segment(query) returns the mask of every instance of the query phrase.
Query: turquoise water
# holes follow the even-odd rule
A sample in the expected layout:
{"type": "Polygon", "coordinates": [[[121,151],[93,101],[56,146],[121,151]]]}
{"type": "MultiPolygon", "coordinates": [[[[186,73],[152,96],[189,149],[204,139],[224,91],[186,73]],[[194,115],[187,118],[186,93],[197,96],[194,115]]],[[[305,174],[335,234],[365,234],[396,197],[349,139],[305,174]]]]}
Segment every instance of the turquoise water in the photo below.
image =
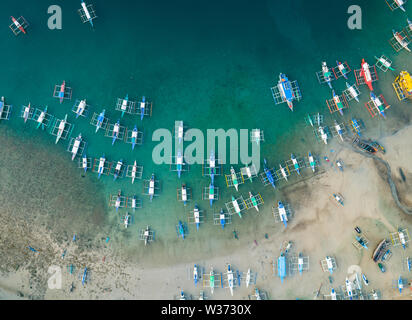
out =
{"type": "MultiPolygon", "coordinates": [[[[233,241],[232,228],[240,231],[239,245],[260,237],[266,232],[275,232],[271,208],[273,201],[284,197],[283,192],[264,188],[259,180],[241,186],[239,193],[226,188],[223,175],[216,179],[220,200],[213,206],[216,211],[234,194],[261,193],[266,203],[259,220],[251,210],[242,220],[233,216],[233,225],[222,231],[212,223],[212,212],[207,201],[201,199],[202,187],[209,185],[209,179],[201,176],[201,166],[195,165],[178,180],[176,172],[170,172],[168,165],[155,165],[152,161],[152,150],[156,143],[151,141],[151,134],[158,128],[174,129],[174,120],[183,120],[186,126],[203,130],[223,128],[264,129],[265,141],[262,145],[261,158],[266,157],[272,167],[289,158],[290,154],[304,155],[309,151],[321,153],[323,147],[315,140],[312,132],[304,127],[303,117],[308,113],[322,112],[328,124],[341,116],[329,114],[325,101],[331,98],[330,88],[318,83],[315,74],[326,60],[331,67],[337,59],[348,62],[352,70],[359,68],[361,59],[365,57],[371,65],[375,57],[384,53],[392,59],[397,70],[410,67],[409,53],[396,54],[388,43],[393,26],[397,31],[406,26],[406,15],[399,10],[391,12],[384,1],[375,2],[359,1],[363,14],[363,29],[351,31],[347,27],[349,1],[297,1],[293,2],[275,1],[216,1],[201,3],[190,1],[117,1],[115,6],[107,1],[93,1],[98,17],[93,31],[88,24],[81,24],[77,11],[79,2],[53,1],[63,9],[63,29],[51,31],[47,27],[47,7],[52,3],[43,1],[2,3],[0,18],[4,25],[9,25],[9,15],[24,15],[31,25],[26,36],[15,37],[6,26],[0,29],[0,36],[4,44],[0,56],[3,76],[0,81],[1,93],[14,108],[11,121],[0,123],[0,135],[12,135],[16,142],[40,145],[52,154],[60,156],[59,165],[47,159],[49,167],[67,168],[78,186],[81,180],[92,187],[80,196],[87,205],[83,213],[85,219],[92,214],[89,206],[94,203],[102,218],[94,222],[112,237],[114,245],[121,245],[139,258],[143,252],[137,238],[139,230],[149,224],[156,231],[157,239],[152,252],[164,252],[171,258],[180,258],[185,252],[210,253],[217,250],[227,250],[233,241]],[[19,116],[21,105],[30,102],[36,107],[48,105],[50,113],[60,119],[67,113],[70,122],[75,124],[73,136],[81,132],[88,143],[87,157],[98,158],[103,152],[110,161],[124,160],[130,165],[135,160],[144,167],[143,179],[149,179],[152,171],[161,182],[160,196],[151,203],[142,194],[143,181],[137,180],[134,185],[126,178],[114,182],[111,176],[97,180],[97,174],[88,172],[83,179],[76,163],[71,163],[66,140],[54,145],[55,138],[45,131],[35,130],[34,123],[24,124],[19,116]],[[144,144],[131,151],[131,146],[119,141],[112,147],[110,138],[105,137],[101,129],[96,135],[90,123],[91,115],[105,108],[109,119],[114,123],[121,115],[114,109],[117,99],[128,94],[134,101],[144,95],[153,103],[153,116],[142,121],[136,116],[125,115],[120,124],[131,129],[136,124],[144,133],[144,144]],[[190,225],[189,241],[178,240],[174,228],[178,220],[187,221],[187,213],[181,202],[176,201],[176,189],[184,182],[192,189],[194,199],[206,213],[206,223],[198,232],[190,225]],[[127,197],[135,194],[143,200],[143,210],[136,210],[134,225],[125,232],[114,209],[107,207],[109,195],[120,189],[127,197]],[[269,88],[276,83],[280,72],[286,73],[291,80],[298,80],[304,99],[297,104],[292,114],[285,105],[275,106],[269,88]],[[60,105],[52,96],[54,86],[63,80],[73,89],[73,99],[60,105]],[[71,109],[76,99],[86,99],[92,107],[88,118],[75,119],[71,109]]],[[[391,85],[395,75],[379,71],[380,81],[374,85],[393,107],[387,112],[389,120],[371,119],[363,104],[370,94],[365,86],[361,87],[362,103],[351,102],[344,118],[347,122],[353,115],[363,119],[372,136],[377,138],[410,120],[410,105],[398,103],[391,85]]],[[[68,234],[77,232],[73,225],[81,224],[81,216],[76,217],[77,224],[66,223],[64,227],[68,234]]],[[[345,81],[341,79],[332,84],[339,94],[345,87],[345,81]]],[[[56,183],[56,176],[46,176],[44,184],[56,183]]],[[[66,196],[75,201],[72,191],[69,187],[66,196]]],[[[355,82],[352,72],[349,83],[355,82]]],[[[223,172],[228,173],[229,167],[225,165],[223,172]]]]}

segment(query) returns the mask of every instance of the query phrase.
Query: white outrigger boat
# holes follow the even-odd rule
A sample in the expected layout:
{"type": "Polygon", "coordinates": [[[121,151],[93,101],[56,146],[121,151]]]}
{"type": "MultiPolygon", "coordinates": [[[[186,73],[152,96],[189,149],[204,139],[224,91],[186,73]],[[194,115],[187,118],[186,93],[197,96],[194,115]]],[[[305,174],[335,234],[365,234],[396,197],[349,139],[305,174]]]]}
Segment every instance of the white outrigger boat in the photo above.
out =
{"type": "Polygon", "coordinates": [[[304,268],[304,259],[302,253],[299,253],[298,260],[298,270],[300,274],[301,276],[304,268]]]}
{"type": "Polygon", "coordinates": [[[138,136],[138,130],[136,125],[135,125],[133,130],[132,133],[131,137],[132,145],[132,150],[134,150],[137,140],[138,136]]]}
{"type": "Polygon", "coordinates": [[[121,117],[123,117],[125,112],[127,111],[128,101],[128,93],[125,98],[125,99],[122,100],[122,104],[120,108],[121,112],[122,112],[121,117]]]}
{"type": "Polygon", "coordinates": [[[73,145],[71,153],[72,153],[72,161],[74,160],[76,156],[79,149],[80,145],[82,141],[82,137],[81,132],[76,138],[73,145]]]}
{"type": "Polygon", "coordinates": [[[235,186],[236,191],[238,191],[238,186],[239,184],[237,180],[237,176],[235,171],[232,165],[230,170],[233,184],[234,188],[235,186]]]}
{"type": "MultiPolygon", "coordinates": [[[[37,125],[36,129],[38,129],[41,125],[43,130],[44,129],[44,125],[43,122],[46,116],[47,111],[48,107],[47,105],[43,111],[42,110],[37,120],[35,121],[37,121],[37,125]]],[[[4,99],[2,96],[3,100],[4,102],[4,99]]],[[[1,112],[0,114],[1,116],[1,112]]]]}
{"type": "Polygon", "coordinates": [[[194,223],[195,221],[197,231],[199,230],[200,222],[200,214],[198,206],[195,203],[194,212],[193,210],[194,216],[194,223]]]}
{"type": "Polygon", "coordinates": [[[280,220],[284,223],[286,229],[287,226],[287,223],[288,221],[286,209],[282,202],[280,200],[278,203],[278,208],[279,216],[280,220]]]}
{"type": "Polygon", "coordinates": [[[151,236],[150,231],[150,229],[148,225],[146,229],[144,232],[143,237],[144,235],[145,246],[146,246],[151,236]]]}
{"type": "Polygon", "coordinates": [[[333,262],[331,257],[327,256],[325,257],[327,258],[325,258],[328,270],[331,273],[329,274],[333,274],[333,262]]]}
{"type": "Polygon", "coordinates": [[[346,86],[351,96],[358,102],[359,102],[359,97],[358,99],[359,94],[358,93],[354,88],[355,87],[351,86],[346,82],[346,86]]]}
{"type": "Polygon", "coordinates": [[[155,188],[155,177],[153,173],[149,182],[148,193],[148,194],[150,198],[150,202],[152,202],[154,196],[155,188]]]}
{"type": "Polygon", "coordinates": [[[215,283],[214,272],[213,267],[211,267],[209,282],[210,284],[211,294],[215,293],[214,292],[215,283]]]}
{"type": "Polygon", "coordinates": [[[98,168],[98,179],[100,179],[102,172],[103,174],[105,162],[106,161],[104,153],[102,157],[100,157],[98,168]]]}
{"type": "Polygon", "coordinates": [[[64,132],[65,126],[67,122],[67,119],[68,115],[66,114],[64,119],[60,121],[60,123],[59,125],[56,139],[55,144],[57,144],[61,137],[64,132]]]}
{"type": "Polygon", "coordinates": [[[215,151],[211,150],[209,161],[209,167],[211,179],[212,185],[214,181],[214,176],[216,173],[216,161],[215,157],[214,152],[215,151]]]}
{"type": "Polygon", "coordinates": [[[330,71],[326,63],[327,62],[322,62],[322,72],[326,82],[327,82],[328,86],[332,89],[331,80],[332,73],[330,71]]]}
{"type": "MultiPolygon", "coordinates": [[[[29,101],[28,107],[27,105],[25,108],[23,114],[24,123],[26,123],[30,115],[31,111],[31,106],[29,101]]],[[[1,111],[0,114],[1,116],[1,111]]]]}
{"type": "Polygon", "coordinates": [[[319,126],[318,130],[321,136],[322,141],[326,144],[328,144],[327,140],[328,138],[328,137],[323,127],[321,126],[319,126]]]}
{"type": "Polygon", "coordinates": [[[308,153],[308,157],[310,165],[310,166],[313,172],[315,172],[315,167],[316,163],[312,154],[311,153],[311,152],[308,153]]]}
{"type": "Polygon", "coordinates": [[[288,180],[287,175],[285,169],[280,165],[279,165],[281,172],[282,175],[287,182],[288,180]]]}
{"type": "Polygon", "coordinates": [[[259,212],[258,203],[255,197],[256,196],[253,196],[251,192],[249,192],[249,196],[253,206],[257,211],[258,212],[259,212]]]}
{"type": "Polygon", "coordinates": [[[124,223],[126,229],[128,227],[130,223],[131,217],[127,212],[124,218],[124,223]]]}
{"type": "Polygon", "coordinates": [[[198,276],[198,269],[196,263],[194,266],[193,273],[193,277],[195,286],[197,286],[198,280],[199,279],[198,276]]]}
{"type": "Polygon", "coordinates": [[[75,112],[76,114],[76,120],[79,116],[83,115],[84,112],[86,107],[86,99],[82,100],[81,100],[75,112]]]}
{"type": "Polygon", "coordinates": [[[344,141],[343,137],[343,133],[342,129],[336,120],[335,119],[335,124],[334,122],[335,129],[337,133],[342,141],[342,142],[344,141]]]}
{"type": "Polygon", "coordinates": [[[251,272],[250,267],[247,272],[246,279],[246,287],[248,288],[249,285],[251,280],[251,272]]]}
{"type": "Polygon", "coordinates": [[[145,114],[145,110],[146,104],[145,96],[142,96],[142,101],[140,103],[141,119],[142,121],[145,114]]]}
{"type": "Polygon", "coordinates": [[[115,142],[118,138],[119,137],[120,123],[120,119],[118,119],[118,120],[115,124],[113,128],[113,133],[112,146],[113,146],[115,142]]]}
{"type": "Polygon", "coordinates": [[[335,290],[334,289],[333,287],[331,290],[331,295],[330,293],[331,299],[332,300],[337,300],[337,295],[335,290]]]}
{"type": "Polygon", "coordinates": [[[401,46],[403,48],[409,52],[411,52],[411,50],[408,46],[408,42],[406,41],[405,40],[400,33],[395,31],[396,30],[392,30],[393,34],[394,37],[401,46]]]}
{"type": "Polygon", "coordinates": [[[88,161],[86,153],[84,153],[82,159],[82,168],[83,168],[85,173],[87,172],[88,166],[88,161]]]}
{"type": "Polygon", "coordinates": [[[295,156],[293,155],[295,154],[291,154],[291,160],[298,175],[300,175],[300,168],[297,160],[295,156]]]}
{"type": "Polygon", "coordinates": [[[348,279],[349,278],[346,278],[345,283],[346,287],[346,291],[350,300],[354,299],[353,298],[352,284],[351,283],[348,279]]]}
{"type": "Polygon", "coordinates": [[[183,184],[181,190],[181,194],[182,200],[184,204],[184,206],[186,206],[188,197],[187,196],[187,189],[185,184],[183,184]]]}
{"type": "Polygon", "coordinates": [[[121,202],[121,190],[119,190],[118,193],[115,203],[115,208],[117,212],[119,208],[120,208],[121,202]]]}
{"type": "Polygon", "coordinates": [[[134,163],[132,170],[132,185],[134,182],[136,177],[137,167],[137,163],[135,160],[134,163]]]}
{"type": "Polygon", "coordinates": [[[237,202],[237,201],[233,195],[232,198],[232,202],[235,212],[240,216],[238,217],[242,218],[242,214],[238,203],[237,202]]]}
{"type": "Polygon", "coordinates": [[[176,167],[178,175],[179,180],[180,179],[182,170],[183,170],[183,158],[182,154],[180,150],[179,149],[177,154],[176,161],[176,167]]]}
{"type": "Polygon", "coordinates": [[[183,135],[184,131],[183,121],[179,121],[178,124],[179,122],[177,130],[177,135],[179,143],[180,145],[183,139],[183,135]]]}
{"type": "Polygon", "coordinates": [[[363,281],[366,286],[370,285],[369,284],[369,281],[366,276],[362,273],[361,276],[363,281]]]}
{"type": "Polygon", "coordinates": [[[115,181],[118,177],[120,175],[123,164],[123,160],[122,159],[118,161],[115,167],[114,172],[114,177],[113,181],[115,181]]]}
{"type": "Polygon", "coordinates": [[[233,296],[234,280],[233,272],[229,263],[227,267],[227,272],[228,284],[231,295],[232,296],[233,296]]]}

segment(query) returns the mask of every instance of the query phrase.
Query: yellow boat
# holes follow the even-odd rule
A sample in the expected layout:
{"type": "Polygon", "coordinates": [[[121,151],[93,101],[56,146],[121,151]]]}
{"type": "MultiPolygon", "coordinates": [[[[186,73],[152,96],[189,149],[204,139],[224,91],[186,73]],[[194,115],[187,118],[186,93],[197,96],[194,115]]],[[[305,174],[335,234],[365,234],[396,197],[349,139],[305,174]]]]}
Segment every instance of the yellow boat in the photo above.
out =
{"type": "Polygon", "coordinates": [[[392,84],[394,88],[399,100],[402,101],[406,99],[412,99],[412,78],[410,74],[406,71],[401,71],[399,76],[395,79],[394,83],[392,84]]]}

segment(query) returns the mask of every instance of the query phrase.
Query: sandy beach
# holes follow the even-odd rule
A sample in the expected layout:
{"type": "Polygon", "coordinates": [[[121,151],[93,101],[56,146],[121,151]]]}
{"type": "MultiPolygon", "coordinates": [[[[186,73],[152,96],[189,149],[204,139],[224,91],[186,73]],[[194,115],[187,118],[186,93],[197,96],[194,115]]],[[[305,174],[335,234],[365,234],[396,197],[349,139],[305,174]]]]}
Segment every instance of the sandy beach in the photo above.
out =
{"type": "MultiPolygon", "coordinates": [[[[2,274],[0,280],[0,299],[176,299],[181,288],[194,299],[199,295],[202,285],[195,287],[191,278],[193,264],[197,264],[208,273],[212,265],[216,271],[224,273],[227,262],[245,274],[249,267],[257,276],[256,287],[266,292],[270,299],[313,299],[320,287],[319,299],[326,299],[332,286],[339,292],[339,287],[344,286],[345,277],[354,277],[353,270],[359,270],[366,274],[371,284],[365,288],[367,293],[375,289],[380,291],[383,299],[410,299],[411,295],[409,288],[401,294],[393,287],[393,283],[400,275],[410,281],[405,261],[406,257],[412,255],[411,248],[392,247],[393,256],[385,263],[387,270],[383,275],[371,258],[373,250],[382,239],[390,239],[390,233],[396,231],[398,227],[411,228],[412,219],[397,208],[393,200],[386,177],[386,169],[375,160],[363,156],[351,150],[346,143],[342,144],[334,140],[328,149],[334,150],[330,157],[331,163],[340,158],[344,164],[344,172],[339,171],[335,165],[323,162],[325,173],[299,183],[281,189],[282,200],[292,206],[293,214],[286,229],[272,219],[272,223],[255,232],[256,240],[244,234],[241,247],[233,240],[227,244],[226,255],[187,257],[187,261],[176,264],[161,259],[156,262],[132,261],[109,244],[102,245],[104,238],[91,239],[90,247],[80,246],[66,237],[65,242],[47,227],[30,223],[11,210],[0,216],[0,245],[3,249],[0,260],[2,274]],[[290,255],[300,252],[309,257],[309,271],[285,278],[283,284],[274,273],[273,261],[279,256],[281,244],[285,241],[292,241],[290,255]],[[62,289],[49,289],[47,282],[51,275],[47,269],[52,265],[60,266],[62,271],[62,289]],[[337,267],[332,276],[333,284],[329,283],[328,274],[322,271],[320,262],[326,255],[336,257],[337,267]],[[358,251],[353,245],[356,225],[369,240],[368,249],[358,251]],[[86,264],[91,272],[87,285],[82,286],[79,275],[86,264]],[[340,192],[345,198],[345,207],[340,206],[332,199],[331,193],[340,192]],[[30,239],[43,249],[36,253],[27,249],[30,239]],[[71,276],[67,270],[68,258],[77,268],[71,276]],[[64,247],[68,253],[65,259],[61,258],[64,247]],[[69,289],[73,282],[74,288],[72,293],[69,289]]],[[[386,154],[378,155],[390,164],[401,202],[407,206],[412,206],[412,170],[411,166],[412,150],[411,145],[412,125],[380,140],[386,149],[386,154]]],[[[235,288],[233,299],[247,299],[253,292],[255,284],[246,289],[244,281],[239,288],[235,288]]],[[[212,297],[209,288],[204,288],[207,299],[230,299],[229,289],[217,288],[212,297]]],[[[145,250],[155,256],[155,247],[148,246],[145,250]]]]}

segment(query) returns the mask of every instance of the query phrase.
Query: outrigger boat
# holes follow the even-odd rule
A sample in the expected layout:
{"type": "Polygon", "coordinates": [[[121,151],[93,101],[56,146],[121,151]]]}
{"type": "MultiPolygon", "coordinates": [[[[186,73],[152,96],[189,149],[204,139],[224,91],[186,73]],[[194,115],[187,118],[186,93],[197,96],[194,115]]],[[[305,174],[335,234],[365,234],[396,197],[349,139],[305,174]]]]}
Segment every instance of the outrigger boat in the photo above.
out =
{"type": "Polygon", "coordinates": [[[142,101],[140,103],[140,109],[141,119],[142,121],[145,114],[145,108],[146,104],[145,97],[144,95],[142,98],[142,101]]]}
{"type": "Polygon", "coordinates": [[[369,281],[366,276],[362,273],[361,276],[363,281],[366,286],[370,285],[369,284],[369,281]]]}
{"type": "Polygon", "coordinates": [[[180,300],[186,300],[186,298],[183,290],[181,290],[180,296],[180,300]]]}
{"type": "Polygon", "coordinates": [[[198,280],[198,271],[196,263],[194,266],[193,273],[193,277],[195,286],[197,286],[198,280]]]}
{"type": "Polygon", "coordinates": [[[304,261],[302,253],[299,253],[298,260],[298,270],[300,275],[302,275],[303,271],[304,261]]]}
{"type": "Polygon", "coordinates": [[[310,165],[310,166],[313,172],[315,172],[315,167],[316,163],[313,156],[312,156],[311,152],[308,153],[308,157],[310,165]]]}
{"type": "Polygon", "coordinates": [[[334,123],[335,129],[337,133],[342,141],[342,142],[344,141],[343,136],[343,132],[341,127],[335,119],[334,123]]]}
{"type": "Polygon", "coordinates": [[[293,155],[295,154],[291,154],[291,160],[298,175],[300,175],[300,168],[297,160],[295,156],[293,155]]]}
{"type": "Polygon", "coordinates": [[[88,166],[88,162],[87,158],[86,153],[84,153],[82,159],[82,169],[83,167],[85,174],[87,171],[88,166]]]}
{"type": "Polygon", "coordinates": [[[115,203],[116,212],[117,210],[118,212],[119,207],[120,209],[121,201],[121,190],[119,190],[118,193],[115,203]]]}
{"type": "Polygon", "coordinates": [[[368,248],[364,240],[360,237],[356,235],[355,237],[357,241],[360,245],[366,249],[368,249],[368,248]]]}
{"type": "Polygon", "coordinates": [[[76,156],[80,146],[82,139],[82,137],[81,132],[75,139],[71,153],[72,153],[72,161],[74,160],[76,156]]]}
{"type": "MultiPolygon", "coordinates": [[[[155,177],[153,173],[149,182],[148,193],[150,198],[150,202],[152,202],[154,194],[155,188],[155,177]]],[[[181,222],[179,220],[179,229],[180,227],[181,222]]],[[[184,236],[183,234],[183,238],[184,240],[184,236]]]]}
{"type": "Polygon", "coordinates": [[[352,284],[351,283],[348,279],[349,278],[346,278],[345,283],[346,287],[346,291],[350,300],[354,299],[353,298],[352,284]]]}
{"type": "Polygon", "coordinates": [[[276,189],[276,185],[275,184],[274,179],[270,171],[267,167],[267,162],[265,158],[264,161],[264,171],[268,180],[273,187],[275,189],[276,189]]]}
{"type": "Polygon", "coordinates": [[[180,179],[182,170],[183,168],[183,157],[180,150],[179,149],[177,154],[176,161],[176,168],[178,176],[179,180],[180,179]]]}
{"type": "Polygon", "coordinates": [[[212,266],[211,268],[209,282],[210,284],[211,294],[215,293],[214,292],[215,282],[214,271],[212,266]]]}
{"type": "Polygon", "coordinates": [[[12,21],[17,28],[22,32],[25,34],[26,34],[26,32],[22,25],[12,16],[11,17],[12,21]]]}
{"type": "Polygon", "coordinates": [[[246,279],[246,287],[248,288],[249,285],[251,280],[251,272],[250,267],[247,272],[246,279]]]}
{"type": "Polygon", "coordinates": [[[405,39],[400,33],[395,31],[396,30],[392,30],[393,35],[394,37],[401,46],[403,48],[409,52],[411,52],[411,50],[408,46],[408,43],[410,42],[405,41],[405,39]]]}
{"type": "Polygon", "coordinates": [[[124,218],[124,222],[123,220],[125,227],[126,228],[127,228],[131,222],[131,217],[127,212],[124,218]]]}
{"type": "Polygon", "coordinates": [[[356,134],[359,134],[357,135],[361,136],[361,129],[359,124],[355,118],[352,118],[351,121],[352,126],[356,134]]]}
{"type": "Polygon", "coordinates": [[[133,195],[132,200],[132,208],[134,211],[137,207],[137,199],[136,195],[133,195]]]}
{"type": "Polygon", "coordinates": [[[232,165],[230,170],[233,184],[234,188],[235,186],[236,191],[238,191],[238,187],[239,183],[238,182],[236,173],[232,165]]]}
{"type": "Polygon", "coordinates": [[[400,275],[397,282],[398,286],[399,292],[402,293],[402,290],[404,287],[403,281],[400,275]]]}
{"type": "Polygon", "coordinates": [[[195,205],[193,213],[194,211],[194,219],[196,226],[197,231],[199,230],[200,222],[200,214],[199,209],[196,203],[195,205]]]}
{"type": "Polygon", "coordinates": [[[282,99],[286,101],[288,106],[291,111],[293,111],[293,101],[295,97],[293,90],[292,91],[292,86],[290,82],[285,74],[280,74],[279,79],[278,88],[282,99]]]}
{"type": "Polygon", "coordinates": [[[214,180],[214,176],[216,172],[216,162],[214,152],[212,149],[211,152],[209,160],[209,166],[210,174],[212,183],[213,185],[214,180]]]}
{"type": "Polygon", "coordinates": [[[120,127],[120,119],[118,119],[118,120],[114,126],[113,129],[113,134],[112,147],[117,139],[118,139],[120,127]]]}
{"type": "Polygon", "coordinates": [[[149,226],[147,226],[145,231],[144,232],[143,237],[144,235],[145,247],[149,241],[153,241],[154,240],[153,231],[151,234],[149,226]]]}
{"type": "Polygon", "coordinates": [[[412,30],[412,21],[408,19],[410,18],[407,18],[407,19],[408,26],[410,33],[412,30]]]}
{"type": "Polygon", "coordinates": [[[179,124],[177,130],[177,135],[179,143],[180,145],[183,139],[183,135],[184,131],[183,121],[179,121],[179,124]]]}
{"type": "Polygon", "coordinates": [[[182,185],[182,191],[181,189],[182,194],[181,197],[182,195],[182,200],[184,204],[185,207],[187,203],[187,189],[185,184],[182,185]]]}
{"type": "MultiPolygon", "coordinates": [[[[40,126],[41,125],[43,130],[44,130],[44,126],[43,121],[45,119],[47,112],[48,107],[46,106],[45,108],[40,114],[37,120],[38,123],[36,128],[37,130],[40,126]]],[[[4,97],[3,100],[4,102],[4,97]]]]}
{"type": "MultiPolygon", "coordinates": [[[[30,115],[31,107],[31,106],[29,102],[28,106],[25,107],[23,115],[24,121],[24,123],[26,123],[30,115]]],[[[4,104],[3,100],[1,103],[0,101],[0,115],[1,115],[4,104]]]]}
{"type": "Polygon", "coordinates": [[[232,297],[233,295],[234,279],[233,272],[229,263],[227,267],[227,272],[228,284],[230,291],[232,297]]]}
{"type": "Polygon", "coordinates": [[[338,68],[341,73],[346,80],[348,79],[347,75],[346,74],[350,72],[346,70],[345,65],[338,61],[336,61],[337,65],[338,68]]]}
{"type": "Polygon", "coordinates": [[[215,197],[214,190],[215,192],[214,188],[214,184],[213,186],[212,182],[209,186],[209,197],[210,205],[212,208],[213,201],[215,197]]]}
{"type": "Polygon", "coordinates": [[[181,221],[179,219],[178,226],[178,231],[180,235],[181,235],[183,240],[185,239],[185,232],[184,227],[181,221]]]}
{"type": "Polygon", "coordinates": [[[372,80],[372,76],[370,71],[369,64],[364,60],[366,59],[362,59],[362,61],[360,75],[364,77],[364,80],[368,87],[369,87],[370,91],[373,91],[372,80]]]}
{"type": "Polygon", "coordinates": [[[105,156],[104,153],[102,157],[100,157],[98,169],[98,179],[100,179],[101,175],[102,174],[104,170],[104,166],[106,159],[105,160],[105,156]]]}
{"type": "Polygon", "coordinates": [[[219,214],[220,222],[220,223],[222,227],[222,229],[224,229],[226,221],[225,220],[225,215],[223,209],[224,208],[221,208],[220,215],[219,214]]]}
{"type": "Polygon", "coordinates": [[[288,181],[287,175],[285,169],[280,165],[279,165],[281,173],[285,180],[288,181]]]}
{"type": "Polygon", "coordinates": [[[327,140],[328,138],[327,134],[322,126],[319,126],[318,130],[321,136],[322,141],[327,145],[328,144],[327,140]]]}
{"type": "Polygon", "coordinates": [[[104,108],[97,118],[96,131],[95,130],[96,134],[101,127],[103,125],[105,113],[105,109],[104,108]]]}
{"type": "Polygon", "coordinates": [[[232,202],[235,212],[238,213],[239,217],[242,218],[242,214],[238,203],[237,202],[237,201],[233,195],[232,198],[232,202]]]}
{"type": "Polygon", "coordinates": [[[59,125],[56,139],[55,144],[57,144],[61,137],[64,132],[65,126],[67,122],[67,119],[68,115],[66,114],[64,119],[60,121],[60,123],[59,125]]]}
{"type": "Polygon", "coordinates": [[[330,297],[331,295],[331,300],[337,300],[337,295],[335,290],[334,289],[333,287],[331,290],[330,297]]]}
{"type": "Polygon", "coordinates": [[[332,90],[333,98],[334,104],[335,102],[336,107],[342,116],[343,116],[343,110],[344,106],[340,99],[340,97],[336,94],[334,90],[332,90]]]}
{"type": "Polygon", "coordinates": [[[81,0],[81,4],[84,14],[86,18],[89,22],[91,24],[92,28],[94,27],[93,22],[93,18],[92,18],[90,13],[84,1],[85,0],[81,0]]]}
{"type": "Polygon", "coordinates": [[[359,98],[358,97],[359,95],[353,87],[354,86],[350,86],[346,81],[346,86],[351,96],[358,102],[359,102],[359,98]]]}
{"type": "Polygon", "coordinates": [[[340,204],[343,206],[344,206],[344,203],[342,197],[338,194],[333,194],[334,199],[340,204]]]}
{"type": "Polygon", "coordinates": [[[249,192],[249,196],[253,206],[257,211],[258,212],[259,212],[258,203],[256,199],[252,194],[253,193],[249,192]]]}
{"type": "Polygon", "coordinates": [[[138,130],[136,125],[135,125],[133,130],[132,133],[131,140],[132,138],[132,150],[134,150],[136,143],[138,135],[138,130]]]}
{"type": "Polygon", "coordinates": [[[58,96],[60,103],[61,105],[64,99],[65,93],[65,82],[64,80],[61,86],[59,91],[58,96]]]}
{"type": "Polygon", "coordinates": [[[121,169],[123,165],[123,161],[122,159],[118,161],[114,170],[114,177],[113,181],[115,181],[117,179],[121,172],[121,169]]]}
{"type": "Polygon", "coordinates": [[[84,112],[86,107],[86,99],[80,101],[78,107],[77,105],[77,109],[75,113],[76,113],[76,120],[79,116],[83,115],[84,112]]]}
{"type": "Polygon", "coordinates": [[[386,116],[384,112],[386,108],[385,107],[385,106],[380,99],[380,98],[375,95],[373,91],[370,94],[373,104],[378,111],[380,115],[384,118],[386,118],[386,116]]]}
{"type": "Polygon", "coordinates": [[[385,58],[387,57],[382,56],[379,58],[375,56],[375,58],[380,64],[380,66],[377,65],[381,70],[385,72],[389,69],[393,71],[395,71],[395,70],[392,66],[391,68],[392,62],[387,60],[389,59],[385,58]]]}
{"type": "Polygon", "coordinates": [[[405,4],[406,0],[394,0],[395,4],[404,12],[405,12],[405,8],[402,6],[405,4]]]}
{"type": "Polygon", "coordinates": [[[410,257],[407,257],[406,260],[407,268],[409,272],[411,271],[412,267],[412,262],[410,257]]]}
{"type": "Polygon", "coordinates": [[[134,163],[132,170],[132,185],[134,182],[136,177],[137,167],[137,163],[135,160],[134,163]]]}
{"type": "Polygon", "coordinates": [[[331,77],[332,73],[330,72],[328,67],[327,66],[326,62],[322,62],[322,72],[326,82],[327,82],[328,86],[332,89],[331,81],[331,77]]]}
{"type": "Polygon", "coordinates": [[[326,264],[329,272],[331,273],[329,274],[333,274],[333,268],[334,270],[333,265],[332,258],[328,256],[326,256],[325,261],[326,259],[326,264]]]}
{"type": "Polygon", "coordinates": [[[127,111],[128,99],[128,93],[125,98],[126,99],[123,99],[121,107],[121,111],[122,111],[121,117],[123,117],[125,112],[127,111]]]}
{"type": "Polygon", "coordinates": [[[286,209],[281,201],[279,201],[278,204],[278,210],[280,219],[284,224],[286,229],[287,225],[287,221],[288,221],[286,209]]]}

